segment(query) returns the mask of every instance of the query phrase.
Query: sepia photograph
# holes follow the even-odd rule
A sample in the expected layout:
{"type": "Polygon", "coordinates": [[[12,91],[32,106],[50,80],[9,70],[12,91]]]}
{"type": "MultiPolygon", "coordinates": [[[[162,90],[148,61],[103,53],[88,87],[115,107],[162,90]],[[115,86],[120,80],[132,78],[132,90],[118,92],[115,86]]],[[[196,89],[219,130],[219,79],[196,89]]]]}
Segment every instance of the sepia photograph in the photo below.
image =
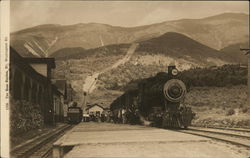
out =
{"type": "Polygon", "coordinates": [[[9,20],[9,23],[1,24],[1,87],[1,144],[1,157],[22,158],[124,158],[134,157],[139,158],[250,158],[250,59],[249,38],[249,1],[94,1],[46,0],[42,1],[30,0],[12,0],[6,5],[1,5],[1,22],[9,20]],[[8,154],[3,154],[3,148],[7,148],[8,154]],[[2,61],[9,62],[9,66],[4,65],[2,61]],[[2,98],[7,98],[6,104],[2,98]]]}

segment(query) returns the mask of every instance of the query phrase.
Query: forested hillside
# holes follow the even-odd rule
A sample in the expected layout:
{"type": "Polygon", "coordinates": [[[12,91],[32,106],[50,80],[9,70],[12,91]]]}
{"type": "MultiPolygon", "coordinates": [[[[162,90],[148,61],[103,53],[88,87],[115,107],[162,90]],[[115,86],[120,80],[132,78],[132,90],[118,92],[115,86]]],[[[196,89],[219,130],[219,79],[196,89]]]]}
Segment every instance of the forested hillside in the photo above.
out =
{"type": "Polygon", "coordinates": [[[213,86],[214,87],[220,87],[236,85],[246,85],[247,83],[247,69],[246,67],[242,67],[238,65],[225,65],[220,67],[200,68],[194,68],[189,70],[185,70],[181,73],[181,77],[187,85],[194,87],[208,86],[209,87],[213,86]]]}

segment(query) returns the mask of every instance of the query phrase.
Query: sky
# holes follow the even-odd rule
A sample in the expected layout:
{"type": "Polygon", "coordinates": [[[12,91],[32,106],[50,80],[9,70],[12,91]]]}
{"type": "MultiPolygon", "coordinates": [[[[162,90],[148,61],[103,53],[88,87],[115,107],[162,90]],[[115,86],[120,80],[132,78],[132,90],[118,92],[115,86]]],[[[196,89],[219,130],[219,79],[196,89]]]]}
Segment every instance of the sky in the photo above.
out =
{"type": "Polygon", "coordinates": [[[195,19],[206,17],[228,12],[244,13],[249,14],[249,1],[193,1],[189,2],[185,1],[57,1],[34,1],[22,1],[12,0],[10,6],[10,30],[11,32],[43,24],[53,24],[70,25],[80,23],[100,23],[109,24],[114,26],[131,27],[151,24],[165,21],[182,19],[186,18],[195,19]]]}

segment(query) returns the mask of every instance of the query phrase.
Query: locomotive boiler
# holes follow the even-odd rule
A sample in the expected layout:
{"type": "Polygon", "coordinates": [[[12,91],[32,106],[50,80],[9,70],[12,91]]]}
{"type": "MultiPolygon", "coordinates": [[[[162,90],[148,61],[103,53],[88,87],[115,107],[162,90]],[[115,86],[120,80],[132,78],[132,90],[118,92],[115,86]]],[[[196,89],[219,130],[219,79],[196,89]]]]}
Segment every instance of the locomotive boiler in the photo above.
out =
{"type": "Polygon", "coordinates": [[[134,117],[151,123],[151,125],[166,128],[186,128],[190,125],[193,118],[195,114],[193,112],[190,107],[186,107],[186,106],[182,104],[186,95],[187,91],[186,86],[183,81],[179,79],[180,77],[178,71],[175,66],[168,66],[168,72],[160,72],[155,76],[150,78],[144,79],[138,83],[138,88],[129,91],[125,93],[114,101],[111,105],[111,109],[114,113],[119,114],[119,110],[126,109],[126,113],[128,117],[132,117],[131,112],[138,117],[134,117]]]}

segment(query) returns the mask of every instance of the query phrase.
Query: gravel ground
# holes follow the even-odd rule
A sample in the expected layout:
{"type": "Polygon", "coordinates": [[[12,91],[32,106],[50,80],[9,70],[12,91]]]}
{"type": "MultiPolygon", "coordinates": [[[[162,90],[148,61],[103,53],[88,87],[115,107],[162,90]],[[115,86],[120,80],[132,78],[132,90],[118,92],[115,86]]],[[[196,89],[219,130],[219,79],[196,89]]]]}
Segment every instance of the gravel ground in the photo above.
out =
{"type": "Polygon", "coordinates": [[[65,145],[72,145],[75,147],[65,155],[66,158],[99,157],[170,157],[187,158],[191,157],[208,158],[245,158],[249,156],[250,152],[245,149],[225,143],[219,142],[206,138],[182,133],[170,130],[161,129],[150,127],[126,125],[103,123],[81,123],[75,127],[68,133],[56,142],[65,145]]]}

